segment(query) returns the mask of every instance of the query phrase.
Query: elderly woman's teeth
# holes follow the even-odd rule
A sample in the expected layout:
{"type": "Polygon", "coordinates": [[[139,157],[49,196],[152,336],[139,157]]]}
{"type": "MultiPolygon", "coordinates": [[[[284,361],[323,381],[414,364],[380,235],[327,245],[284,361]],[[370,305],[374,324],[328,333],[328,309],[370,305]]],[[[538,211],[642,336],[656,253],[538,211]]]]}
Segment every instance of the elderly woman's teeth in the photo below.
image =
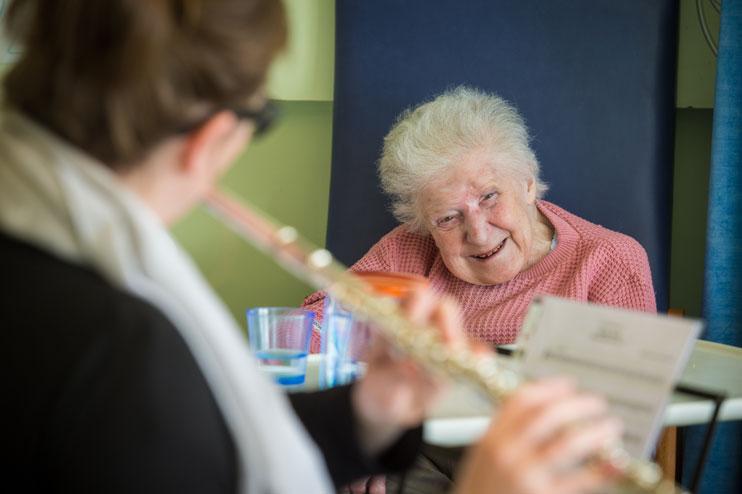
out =
{"type": "Polygon", "coordinates": [[[499,252],[504,245],[507,239],[505,239],[493,249],[491,251],[478,255],[471,256],[480,259],[485,259],[490,257],[498,252],[499,252]]]}

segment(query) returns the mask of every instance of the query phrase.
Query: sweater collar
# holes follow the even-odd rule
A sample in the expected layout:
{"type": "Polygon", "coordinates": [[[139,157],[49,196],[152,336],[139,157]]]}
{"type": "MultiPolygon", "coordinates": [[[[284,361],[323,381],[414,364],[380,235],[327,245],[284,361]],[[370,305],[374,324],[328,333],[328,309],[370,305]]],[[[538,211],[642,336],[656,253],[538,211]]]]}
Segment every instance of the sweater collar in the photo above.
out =
{"type": "Polygon", "coordinates": [[[569,259],[579,238],[578,232],[567,222],[563,216],[564,210],[550,202],[539,200],[537,203],[537,208],[553,226],[557,240],[556,247],[531,267],[521,272],[512,279],[509,283],[518,280],[525,279],[529,280],[542,277],[561,265],[569,259]]]}

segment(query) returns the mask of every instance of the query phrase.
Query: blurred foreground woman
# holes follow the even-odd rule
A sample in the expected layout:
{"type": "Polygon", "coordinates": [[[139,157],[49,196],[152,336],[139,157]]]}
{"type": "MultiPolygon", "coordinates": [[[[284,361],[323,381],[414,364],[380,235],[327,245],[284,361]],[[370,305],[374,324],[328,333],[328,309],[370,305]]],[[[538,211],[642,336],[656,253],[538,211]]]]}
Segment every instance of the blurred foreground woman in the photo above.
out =
{"type": "MultiPolygon", "coordinates": [[[[270,61],[286,40],[283,6],[275,0],[15,0],[9,7],[10,31],[25,46],[22,57],[5,78],[0,137],[0,269],[3,273],[0,315],[4,400],[1,432],[6,484],[17,485],[22,492],[178,492],[323,493],[362,475],[404,468],[414,457],[420,444],[421,422],[442,385],[412,363],[377,347],[365,378],[353,386],[320,393],[292,395],[288,400],[261,375],[234,320],[165,228],[195,207],[246,145],[270,123],[270,108],[261,90],[270,61]]],[[[605,482],[605,473],[583,466],[582,460],[618,435],[618,425],[604,417],[604,402],[576,393],[568,383],[556,381],[531,385],[508,402],[483,442],[474,449],[460,477],[462,492],[577,492],[605,482]],[[564,427],[576,419],[586,424],[580,431],[564,427]]],[[[411,319],[435,323],[451,343],[462,344],[457,308],[422,291],[406,303],[411,319]]]]}

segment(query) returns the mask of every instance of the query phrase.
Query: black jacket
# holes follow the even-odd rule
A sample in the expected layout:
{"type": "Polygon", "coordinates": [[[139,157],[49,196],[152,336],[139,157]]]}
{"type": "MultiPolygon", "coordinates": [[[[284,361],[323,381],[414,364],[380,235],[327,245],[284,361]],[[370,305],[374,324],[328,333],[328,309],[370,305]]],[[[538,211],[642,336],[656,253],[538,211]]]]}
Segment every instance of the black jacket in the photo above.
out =
{"type": "MultiPolygon", "coordinates": [[[[235,493],[237,477],[235,447],[223,418],[201,372],[177,330],[154,306],[111,285],[92,270],[66,262],[0,233],[0,332],[2,408],[0,426],[4,486],[17,485],[18,492],[133,493],[235,493]]],[[[402,468],[412,461],[420,444],[420,428],[408,432],[397,444],[375,461],[363,455],[356,442],[348,387],[325,392],[291,395],[291,403],[324,455],[336,486],[365,474],[402,468]]]]}

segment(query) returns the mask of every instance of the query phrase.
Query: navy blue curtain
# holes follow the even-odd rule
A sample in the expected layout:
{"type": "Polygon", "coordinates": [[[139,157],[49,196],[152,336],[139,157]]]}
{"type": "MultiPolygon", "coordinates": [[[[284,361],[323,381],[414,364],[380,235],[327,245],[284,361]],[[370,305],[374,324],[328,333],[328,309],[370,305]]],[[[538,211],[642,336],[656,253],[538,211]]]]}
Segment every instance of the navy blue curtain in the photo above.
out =
{"type": "MultiPolygon", "coordinates": [[[[722,5],[712,145],[704,299],[704,316],[707,322],[707,330],[703,338],[730,345],[742,346],[742,0],[724,0],[722,5]]],[[[742,493],[742,422],[721,424],[716,434],[712,451],[704,472],[699,492],[713,494],[742,493]]],[[[702,430],[690,430],[686,435],[685,466],[694,465],[701,441],[702,430]]],[[[683,472],[686,486],[690,472],[683,472]]]]}

